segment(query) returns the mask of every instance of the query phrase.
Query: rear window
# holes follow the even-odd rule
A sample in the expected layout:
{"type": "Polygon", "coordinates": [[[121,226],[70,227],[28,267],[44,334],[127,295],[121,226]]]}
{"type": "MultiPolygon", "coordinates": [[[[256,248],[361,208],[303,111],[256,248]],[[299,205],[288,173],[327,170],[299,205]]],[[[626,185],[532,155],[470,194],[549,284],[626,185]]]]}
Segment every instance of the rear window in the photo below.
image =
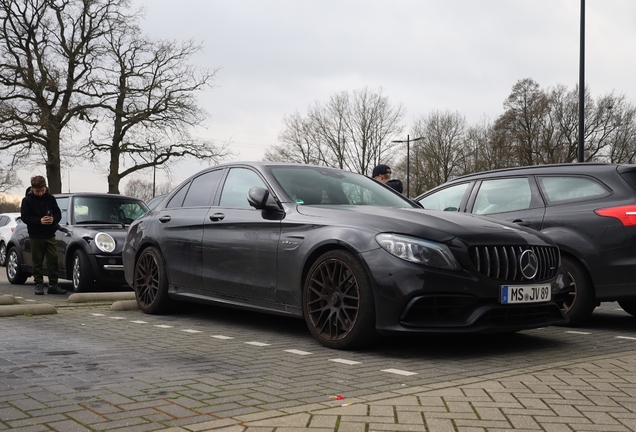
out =
{"type": "Polygon", "coordinates": [[[537,178],[547,200],[551,203],[560,203],[568,201],[578,201],[598,198],[609,195],[610,192],[604,186],[594,179],[588,177],[570,176],[549,176],[537,178]]]}
{"type": "Polygon", "coordinates": [[[636,190],[636,165],[630,165],[628,166],[619,166],[617,170],[621,176],[632,188],[636,190]]]}

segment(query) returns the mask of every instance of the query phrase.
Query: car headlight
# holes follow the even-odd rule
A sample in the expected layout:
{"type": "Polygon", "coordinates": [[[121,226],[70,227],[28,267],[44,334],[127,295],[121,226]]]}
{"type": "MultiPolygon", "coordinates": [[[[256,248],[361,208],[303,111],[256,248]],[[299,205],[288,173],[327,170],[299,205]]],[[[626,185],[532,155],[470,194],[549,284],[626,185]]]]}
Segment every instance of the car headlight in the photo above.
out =
{"type": "Polygon", "coordinates": [[[411,262],[444,269],[451,270],[460,270],[460,266],[446,245],[417,238],[400,235],[385,233],[376,235],[376,240],[381,247],[389,253],[401,259],[411,262]]]}
{"type": "Polygon", "coordinates": [[[95,236],[95,243],[99,250],[103,252],[109,253],[114,251],[116,244],[115,240],[108,234],[101,232],[95,236]]]}

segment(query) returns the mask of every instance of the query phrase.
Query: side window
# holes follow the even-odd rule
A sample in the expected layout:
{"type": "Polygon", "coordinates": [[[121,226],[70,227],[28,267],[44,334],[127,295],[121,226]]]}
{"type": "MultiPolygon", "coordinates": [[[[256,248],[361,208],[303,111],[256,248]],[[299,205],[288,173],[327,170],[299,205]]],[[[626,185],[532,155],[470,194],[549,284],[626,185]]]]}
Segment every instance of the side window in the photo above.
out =
{"type": "Polygon", "coordinates": [[[248,169],[242,168],[232,168],[229,172],[224,185],[219,205],[221,206],[230,207],[251,208],[247,200],[248,191],[254,186],[267,187],[258,175],[254,172],[248,169]]]}
{"type": "Polygon", "coordinates": [[[191,183],[192,182],[189,182],[182,187],[170,200],[166,206],[166,208],[174,208],[181,207],[185,196],[191,183]]]}
{"type": "Polygon", "coordinates": [[[2,227],[8,224],[9,220],[10,219],[6,216],[0,216],[0,227],[2,227]]]}
{"type": "Polygon", "coordinates": [[[558,203],[571,200],[578,200],[595,198],[607,195],[609,192],[601,185],[596,181],[590,178],[586,177],[562,176],[564,177],[539,177],[539,183],[547,199],[551,203],[558,203]]]}
{"type": "Polygon", "coordinates": [[[473,209],[473,213],[482,215],[520,210],[531,208],[532,193],[528,178],[524,177],[518,178],[511,178],[483,181],[478,192],[473,209]]]}
{"type": "Polygon", "coordinates": [[[69,197],[65,197],[63,198],[58,198],[56,199],[59,209],[60,207],[61,213],[61,219],[59,224],[64,226],[67,222],[68,210],[69,197]]]}
{"type": "Polygon", "coordinates": [[[463,197],[468,187],[469,183],[462,183],[462,184],[451,186],[423,198],[419,201],[425,209],[445,211],[458,211],[463,197]]]}
{"type": "Polygon", "coordinates": [[[183,202],[183,207],[204,206],[209,206],[214,193],[216,190],[222,174],[223,170],[215,170],[203,174],[193,179],[191,185],[183,202]]]}

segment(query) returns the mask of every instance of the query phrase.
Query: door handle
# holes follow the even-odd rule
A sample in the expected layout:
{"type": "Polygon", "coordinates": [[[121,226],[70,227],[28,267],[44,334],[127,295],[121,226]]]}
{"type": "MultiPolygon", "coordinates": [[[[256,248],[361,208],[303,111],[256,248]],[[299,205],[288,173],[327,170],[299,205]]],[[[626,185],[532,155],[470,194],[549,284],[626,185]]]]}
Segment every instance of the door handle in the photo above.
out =
{"type": "Polygon", "coordinates": [[[163,216],[159,218],[159,220],[161,223],[165,223],[170,221],[171,219],[171,217],[169,216],[163,216]]]}
{"type": "Polygon", "coordinates": [[[516,219],[518,220],[514,220],[513,223],[523,226],[529,226],[530,224],[530,222],[521,220],[522,219],[516,219]]]}
{"type": "Polygon", "coordinates": [[[225,214],[221,213],[215,213],[211,215],[210,214],[209,219],[212,221],[219,221],[224,219],[225,218],[225,214]]]}

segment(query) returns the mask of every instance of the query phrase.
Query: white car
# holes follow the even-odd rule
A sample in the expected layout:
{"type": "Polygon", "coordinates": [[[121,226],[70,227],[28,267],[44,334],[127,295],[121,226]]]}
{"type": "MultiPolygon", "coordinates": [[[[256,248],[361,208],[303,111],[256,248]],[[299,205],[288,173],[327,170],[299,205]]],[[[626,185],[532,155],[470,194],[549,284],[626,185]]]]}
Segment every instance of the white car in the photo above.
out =
{"type": "Polygon", "coordinates": [[[0,213],[0,266],[6,266],[7,246],[8,242],[21,215],[20,213],[0,213]]]}

